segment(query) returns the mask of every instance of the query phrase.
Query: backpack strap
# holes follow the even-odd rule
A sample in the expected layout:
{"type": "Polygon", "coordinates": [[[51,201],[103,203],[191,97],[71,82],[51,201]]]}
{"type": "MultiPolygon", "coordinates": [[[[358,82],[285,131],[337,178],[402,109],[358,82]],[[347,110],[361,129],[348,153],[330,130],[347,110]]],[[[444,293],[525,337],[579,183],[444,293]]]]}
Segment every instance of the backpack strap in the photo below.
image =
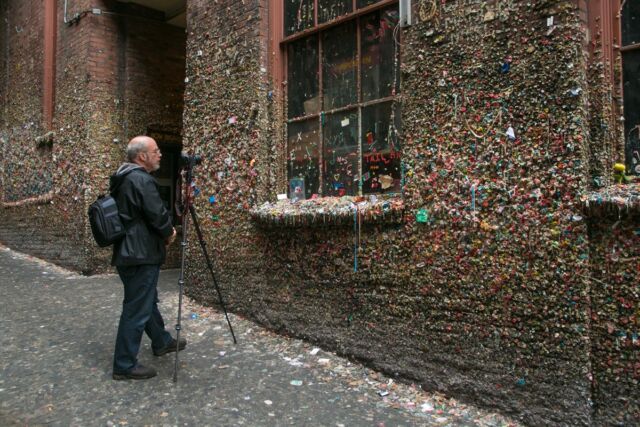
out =
{"type": "MultiPolygon", "coordinates": [[[[139,168],[135,168],[128,171],[122,175],[122,179],[118,185],[114,186],[112,181],[110,184],[109,193],[108,193],[115,201],[116,199],[116,195],[121,186],[124,179],[127,176],[138,169],[139,168]]],[[[140,222],[141,218],[135,218],[126,226],[124,226],[125,230],[125,234],[134,224],[140,222]]]]}

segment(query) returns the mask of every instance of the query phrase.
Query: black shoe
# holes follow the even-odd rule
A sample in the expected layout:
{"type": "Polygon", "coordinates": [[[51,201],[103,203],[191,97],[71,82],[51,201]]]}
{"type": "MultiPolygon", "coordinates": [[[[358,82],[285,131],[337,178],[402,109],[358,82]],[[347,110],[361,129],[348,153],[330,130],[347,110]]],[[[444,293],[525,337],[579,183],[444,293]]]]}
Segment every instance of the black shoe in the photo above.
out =
{"type": "Polygon", "coordinates": [[[113,373],[113,379],[116,380],[139,379],[147,379],[155,377],[157,375],[157,371],[153,368],[144,366],[139,364],[126,373],[113,373]]]}
{"type": "Polygon", "coordinates": [[[177,346],[178,350],[182,350],[186,347],[187,343],[186,339],[181,337],[180,340],[179,346],[178,347],[177,345],[177,341],[173,338],[168,346],[162,349],[158,350],[154,350],[153,353],[156,356],[161,356],[171,352],[176,352],[177,346]]]}

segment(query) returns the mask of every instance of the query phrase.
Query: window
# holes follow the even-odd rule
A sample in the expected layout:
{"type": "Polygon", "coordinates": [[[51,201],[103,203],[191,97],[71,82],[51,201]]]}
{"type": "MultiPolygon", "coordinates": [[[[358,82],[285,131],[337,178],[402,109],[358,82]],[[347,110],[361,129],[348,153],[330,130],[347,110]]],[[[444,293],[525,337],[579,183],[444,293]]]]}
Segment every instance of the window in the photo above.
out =
{"type": "Polygon", "coordinates": [[[402,178],[399,140],[400,116],[395,100],[399,87],[399,75],[398,10],[397,1],[383,0],[284,0],[284,46],[286,54],[286,103],[287,163],[290,192],[296,192],[305,198],[399,192],[402,178]]]}
{"type": "Polygon", "coordinates": [[[626,1],[622,9],[621,20],[622,46],[621,45],[624,106],[626,153],[627,171],[632,174],[640,175],[640,1],[626,1]]]}

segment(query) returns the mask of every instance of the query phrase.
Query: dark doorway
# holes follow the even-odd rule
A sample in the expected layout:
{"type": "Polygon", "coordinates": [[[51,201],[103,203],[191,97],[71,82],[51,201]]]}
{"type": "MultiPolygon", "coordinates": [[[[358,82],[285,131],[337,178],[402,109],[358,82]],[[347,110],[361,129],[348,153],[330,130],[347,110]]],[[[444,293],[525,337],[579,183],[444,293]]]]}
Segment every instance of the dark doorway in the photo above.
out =
{"type": "Polygon", "coordinates": [[[148,128],[147,135],[155,139],[162,153],[160,169],[154,173],[159,186],[161,196],[168,210],[171,212],[174,224],[177,225],[177,217],[175,205],[177,180],[179,176],[180,162],[180,154],[182,150],[182,145],[180,141],[180,135],[170,132],[158,130],[159,129],[148,128]]]}

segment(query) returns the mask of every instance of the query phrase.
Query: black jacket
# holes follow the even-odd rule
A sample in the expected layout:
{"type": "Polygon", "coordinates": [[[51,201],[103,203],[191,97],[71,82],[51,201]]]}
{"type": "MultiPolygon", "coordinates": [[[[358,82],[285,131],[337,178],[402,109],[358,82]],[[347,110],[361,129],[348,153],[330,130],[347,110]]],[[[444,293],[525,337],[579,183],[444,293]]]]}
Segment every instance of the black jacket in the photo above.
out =
{"type": "Polygon", "coordinates": [[[116,201],[123,224],[127,230],[125,237],[114,245],[112,260],[111,264],[115,266],[127,266],[149,264],[161,264],[165,261],[166,253],[164,240],[172,234],[173,228],[169,214],[160,196],[155,178],[139,165],[131,163],[124,163],[110,179],[110,192],[116,201]]]}

